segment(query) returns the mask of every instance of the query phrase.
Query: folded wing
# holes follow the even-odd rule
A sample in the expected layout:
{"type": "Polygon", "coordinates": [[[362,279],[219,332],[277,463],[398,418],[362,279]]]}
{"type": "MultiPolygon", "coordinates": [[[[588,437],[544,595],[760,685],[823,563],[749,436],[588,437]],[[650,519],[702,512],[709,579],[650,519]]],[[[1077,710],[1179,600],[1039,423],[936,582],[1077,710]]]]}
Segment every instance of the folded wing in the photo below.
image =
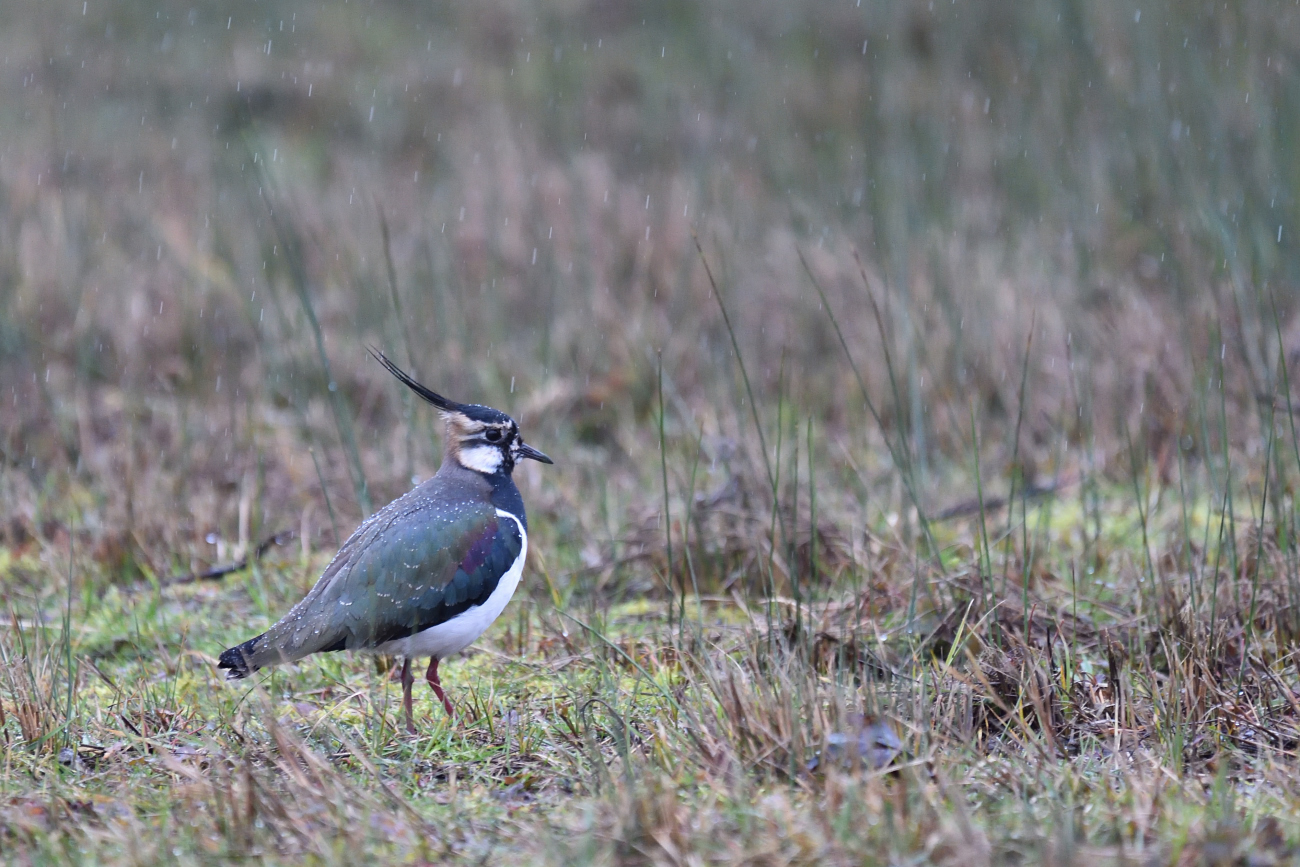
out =
{"type": "Polygon", "coordinates": [[[485,601],[522,550],[523,539],[516,521],[499,517],[491,504],[470,502],[432,504],[427,500],[403,497],[376,514],[352,535],[306,597],[263,635],[223,654],[222,667],[232,669],[231,676],[239,677],[264,666],[295,660],[313,653],[343,650],[364,650],[417,633],[444,622],[485,601]]]}

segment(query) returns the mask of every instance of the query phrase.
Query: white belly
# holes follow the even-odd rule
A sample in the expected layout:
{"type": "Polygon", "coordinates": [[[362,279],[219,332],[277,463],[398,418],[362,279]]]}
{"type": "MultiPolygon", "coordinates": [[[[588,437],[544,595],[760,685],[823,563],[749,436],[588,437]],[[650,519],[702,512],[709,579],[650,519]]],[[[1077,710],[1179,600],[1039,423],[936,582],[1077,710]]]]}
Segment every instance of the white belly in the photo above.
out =
{"type": "Polygon", "coordinates": [[[401,656],[409,658],[426,657],[444,659],[463,650],[479,637],[500,615],[516,590],[522,574],[527,552],[527,533],[521,522],[510,513],[497,509],[498,517],[515,521],[521,534],[522,544],[517,559],[499,580],[494,590],[483,604],[469,609],[452,619],[407,637],[386,642],[367,652],[401,656]]]}

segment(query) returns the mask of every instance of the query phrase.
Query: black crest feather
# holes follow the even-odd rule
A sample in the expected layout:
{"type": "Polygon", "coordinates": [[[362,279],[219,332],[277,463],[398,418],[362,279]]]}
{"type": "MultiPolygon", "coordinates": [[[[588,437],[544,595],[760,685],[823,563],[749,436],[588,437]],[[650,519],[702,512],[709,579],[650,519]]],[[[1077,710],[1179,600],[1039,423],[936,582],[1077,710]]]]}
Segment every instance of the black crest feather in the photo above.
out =
{"type": "Polygon", "coordinates": [[[452,401],[438,394],[415,380],[377,349],[373,347],[368,347],[369,352],[396,378],[427,402],[444,412],[457,413],[473,420],[490,424],[508,423],[513,420],[506,414],[493,408],[477,404],[464,404],[452,401]]]}
{"type": "Polygon", "coordinates": [[[464,413],[465,407],[438,394],[415,380],[377,349],[373,347],[368,347],[369,353],[395,377],[425,401],[442,411],[464,413]]]}

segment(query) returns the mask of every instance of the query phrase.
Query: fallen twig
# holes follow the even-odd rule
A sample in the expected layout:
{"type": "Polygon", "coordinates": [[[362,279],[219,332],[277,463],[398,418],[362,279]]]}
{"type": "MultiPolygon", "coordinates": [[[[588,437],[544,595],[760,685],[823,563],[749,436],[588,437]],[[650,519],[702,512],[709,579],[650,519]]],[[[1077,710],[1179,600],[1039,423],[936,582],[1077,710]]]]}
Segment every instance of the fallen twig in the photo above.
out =
{"type": "Polygon", "coordinates": [[[172,586],[200,581],[219,580],[230,574],[241,571],[260,559],[274,546],[282,546],[298,536],[294,530],[285,530],[268,537],[254,547],[251,553],[231,563],[215,566],[205,571],[175,575],[164,580],[161,586],[172,586]]]}
{"type": "MultiPolygon", "coordinates": [[[[1006,497],[985,498],[982,502],[977,498],[966,500],[941,510],[932,516],[933,521],[944,521],[979,513],[982,509],[987,512],[997,511],[1009,505],[1006,497]]],[[[1078,477],[1071,477],[1041,485],[1037,484],[1030,484],[1023,493],[1025,500],[1032,500],[1054,494],[1078,481],[1078,477]]]]}

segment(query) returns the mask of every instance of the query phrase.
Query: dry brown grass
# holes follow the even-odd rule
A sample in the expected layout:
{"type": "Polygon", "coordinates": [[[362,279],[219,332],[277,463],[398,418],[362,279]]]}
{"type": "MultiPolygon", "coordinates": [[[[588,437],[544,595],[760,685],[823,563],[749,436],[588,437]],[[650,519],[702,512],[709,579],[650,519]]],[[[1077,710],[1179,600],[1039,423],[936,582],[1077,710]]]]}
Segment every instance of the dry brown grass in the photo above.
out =
{"type": "Polygon", "coordinates": [[[0,850],[21,863],[275,861],[696,863],[1282,863],[1296,855],[1300,571],[1294,492],[1300,459],[1291,382],[1298,364],[1295,132],[1300,21],[1291,7],[1086,4],[609,4],[297,5],[279,0],[210,10],[185,6],[0,9],[0,797],[0,850]],[[245,693],[220,684],[211,657],[292,603],[363,514],[434,471],[440,454],[433,423],[367,359],[373,343],[450,395],[506,408],[559,464],[519,471],[533,537],[529,587],[477,652],[449,666],[464,721],[401,739],[385,672],[337,657],[277,673],[245,693]]]}

